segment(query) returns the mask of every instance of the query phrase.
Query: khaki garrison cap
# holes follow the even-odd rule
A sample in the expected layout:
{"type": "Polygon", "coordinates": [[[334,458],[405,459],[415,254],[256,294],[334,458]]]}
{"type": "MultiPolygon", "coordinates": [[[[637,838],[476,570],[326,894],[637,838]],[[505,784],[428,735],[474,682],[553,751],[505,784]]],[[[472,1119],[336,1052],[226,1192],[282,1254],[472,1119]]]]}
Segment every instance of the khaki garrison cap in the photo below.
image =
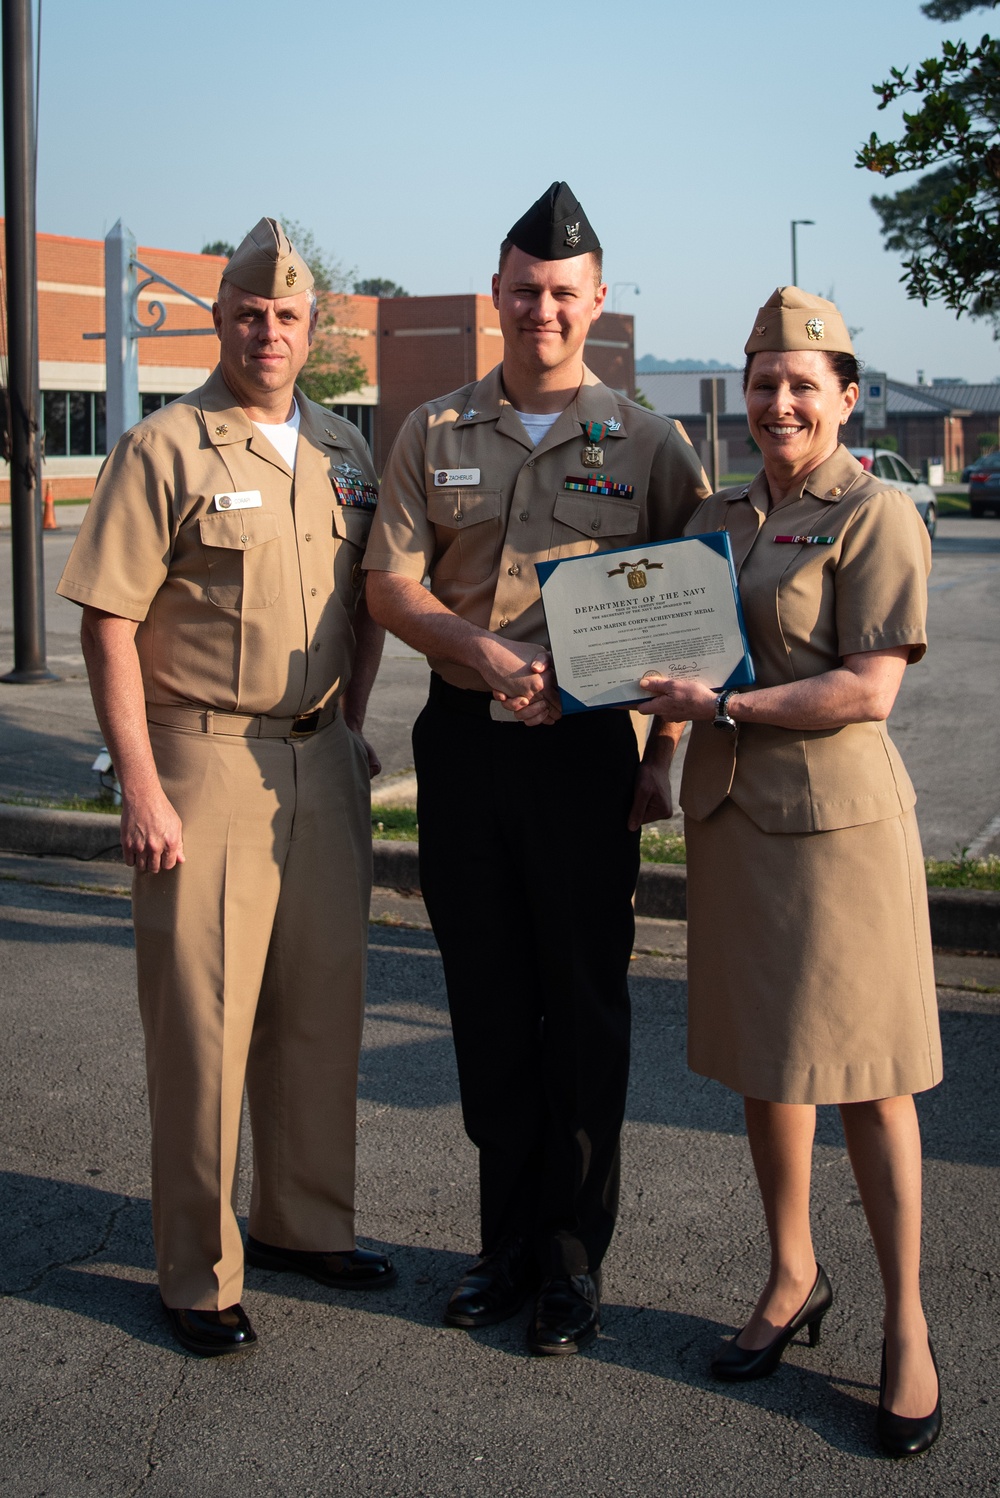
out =
{"type": "Polygon", "coordinates": [[[778,287],[758,313],[744,351],[748,355],[764,351],[794,351],[814,349],[854,354],[852,342],[843,318],[833,302],[807,293],[794,286],[778,287]]]}
{"type": "Polygon", "coordinates": [[[314,288],[314,278],[308,267],[291,244],[280,224],[275,219],[264,217],[244,238],[223,270],[222,279],[252,294],[271,299],[291,296],[314,288]]]}

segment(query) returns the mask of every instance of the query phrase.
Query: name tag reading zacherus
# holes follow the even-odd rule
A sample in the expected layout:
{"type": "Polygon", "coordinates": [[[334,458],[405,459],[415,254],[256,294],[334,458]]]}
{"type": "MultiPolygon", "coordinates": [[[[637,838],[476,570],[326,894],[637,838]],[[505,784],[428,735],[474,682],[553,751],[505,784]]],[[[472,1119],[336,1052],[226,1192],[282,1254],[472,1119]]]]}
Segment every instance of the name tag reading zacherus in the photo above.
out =
{"type": "Polygon", "coordinates": [[[439,487],[448,487],[470,485],[479,485],[481,480],[481,470],[477,468],[469,468],[467,469],[442,469],[434,471],[434,486],[439,487]]]}
{"type": "Polygon", "coordinates": [[[262,507],[262,499],[260,491],[254,490],[250,491],[233,491],[214,494],[213,500],[217,510],[241,509],[258,507],[262,507]]]}

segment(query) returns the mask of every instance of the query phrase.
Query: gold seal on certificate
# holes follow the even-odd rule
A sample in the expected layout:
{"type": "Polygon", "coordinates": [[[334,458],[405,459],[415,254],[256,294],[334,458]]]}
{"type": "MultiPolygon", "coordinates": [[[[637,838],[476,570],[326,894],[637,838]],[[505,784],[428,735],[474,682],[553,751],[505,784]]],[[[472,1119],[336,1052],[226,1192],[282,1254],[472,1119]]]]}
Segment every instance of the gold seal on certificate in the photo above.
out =
{"type": "Polygon", "coordinates": [[[754,674],[746,640],[729,538],[725,531],[537,564],[551,651],[564,712],[636,704],[651,695],[639,689],[639,679],[648,672],[700,681],[716,690],[753,684],[754,674]]]}

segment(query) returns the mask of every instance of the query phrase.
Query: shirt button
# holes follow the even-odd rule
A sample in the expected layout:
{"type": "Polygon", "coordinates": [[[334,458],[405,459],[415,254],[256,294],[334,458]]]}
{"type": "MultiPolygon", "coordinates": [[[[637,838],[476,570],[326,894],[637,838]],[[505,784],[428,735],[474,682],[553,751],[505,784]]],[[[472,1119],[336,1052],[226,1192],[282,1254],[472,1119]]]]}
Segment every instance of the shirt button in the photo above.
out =
{"type": "Polygon", "coordinates": [[[596,532],[600,530],[600,521],[595,519],[592,523],[591,529],[596,532]]]}
{"type": "Polygon", "coordinates": [[[310,590],[311,596],[316,596],[318,590],[313,586],[310,590]]]}
{"type": "Polygon", "coordinates": [[[535,459],[529,459],[526,466],[532,468],[535,464],[535,459]]]}
{"type": "Polygon", "coordinates": [[[503,629],[507,627],[510,621],[506,618],[501,618],[498,623],[498,628],[503,629]]]}
{"type": "Polygon", "coordinates": [[[246,534],[242,534],[240,538],[242,543],[245,544],[248,542],[249,538],[246,534]]]}
{"type": "Polygon", "coordinates": [[[313,647],[314,652],[318,652],[321,648],[320,643],[315,643],[313,647]]]}
{"type": "Polygon", "coordinates": [[[463,512],[459,509],[454,512],[454,517],[457,523],[463,521],[463,512]]]}
{"type": "Polygon", "coordinates": [[[508,568],[508,575],[515,576],[519,575],[520,570],[519,565],[515,563],[508,568]]]}
{"type": "Polygon", "coordinates": [[[525,522],[529,519],[529,514],[526,510],[519,513],[519,519],[521,522],[525,522]]]}
{"type": "Polygon", "coordinates": [[[312,538],[311,533],[305,533],[304,538],[305,542],[310,542],[312,538]]]}

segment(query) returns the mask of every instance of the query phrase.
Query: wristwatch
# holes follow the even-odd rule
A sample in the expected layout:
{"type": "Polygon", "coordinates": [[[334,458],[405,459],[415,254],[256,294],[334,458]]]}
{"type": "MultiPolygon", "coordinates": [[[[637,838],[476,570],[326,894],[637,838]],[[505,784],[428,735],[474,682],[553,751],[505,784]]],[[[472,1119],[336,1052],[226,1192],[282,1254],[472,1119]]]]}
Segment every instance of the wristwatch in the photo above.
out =
{"type": "Polygon", "coordinates": [[[728,711],[728,701],[733,695],[737,695],[734,689],[727,689],[720,692],[716,699],[716,709],[713,723],[716,727],[733,732],[737,730],[738,724],[730,715],[728,711]]]}

